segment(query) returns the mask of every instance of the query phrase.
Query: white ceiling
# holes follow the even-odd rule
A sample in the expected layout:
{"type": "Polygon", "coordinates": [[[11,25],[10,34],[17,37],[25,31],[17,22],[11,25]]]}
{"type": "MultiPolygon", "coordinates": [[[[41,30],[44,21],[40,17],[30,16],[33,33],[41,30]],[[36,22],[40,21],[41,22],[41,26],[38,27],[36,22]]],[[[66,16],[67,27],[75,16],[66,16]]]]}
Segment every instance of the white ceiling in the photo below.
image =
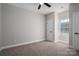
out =
{"type": "Polygon", "coordinates": [[[31,11],[43,14],[48,14],[52,12],[61,12],[69,9],[69,3],[48,3],[53,7],[50,7],[50,8],[44,5],[41,6],[40,10],[38,10],[38,7],[39,3],[13,3],[9,5],[14,5],[14,6],[26,9],[30,11],[31,11]]]}

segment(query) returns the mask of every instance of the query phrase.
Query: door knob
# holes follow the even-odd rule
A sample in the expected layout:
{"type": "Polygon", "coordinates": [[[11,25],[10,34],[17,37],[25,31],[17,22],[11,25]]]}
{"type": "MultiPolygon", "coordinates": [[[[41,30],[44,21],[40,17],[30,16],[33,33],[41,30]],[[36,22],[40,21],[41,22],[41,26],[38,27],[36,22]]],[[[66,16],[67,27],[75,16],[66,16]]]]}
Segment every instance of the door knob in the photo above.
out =
{"type": "Polygon", "coordinates": [[[79,34],[79,33],[75,32],[74,34],[79,34]]]}

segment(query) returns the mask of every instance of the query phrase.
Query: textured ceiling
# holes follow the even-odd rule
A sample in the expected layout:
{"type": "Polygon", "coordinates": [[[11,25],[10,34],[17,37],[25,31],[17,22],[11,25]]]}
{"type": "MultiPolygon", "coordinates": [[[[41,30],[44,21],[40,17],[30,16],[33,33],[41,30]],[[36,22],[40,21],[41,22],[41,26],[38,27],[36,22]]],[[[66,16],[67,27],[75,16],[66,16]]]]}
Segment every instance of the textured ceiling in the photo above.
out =
{"type": "Polygon", "coordinates": [[[26,9],[30,11],[36,12],[42,14],[48,14],[52,12],[61,12],[69,9],[69,4],[67,3],[48,3],[53,7],[50,7],[50,8],[44,5],[42,5],[40,10],[38,10],[38,7],[39,3],[13,3],[9,5],[14,5],[14,6],[26,9]]]}

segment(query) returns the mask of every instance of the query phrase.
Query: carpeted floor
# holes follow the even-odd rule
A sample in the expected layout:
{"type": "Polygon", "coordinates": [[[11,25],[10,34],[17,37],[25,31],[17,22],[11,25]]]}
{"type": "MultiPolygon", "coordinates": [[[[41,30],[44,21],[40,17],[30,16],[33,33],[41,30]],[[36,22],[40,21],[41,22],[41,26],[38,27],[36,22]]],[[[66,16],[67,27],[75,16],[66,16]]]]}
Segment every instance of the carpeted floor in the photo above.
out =
{"type": "Polygon", "coordinates": [[[46,41],[42,41],[40,42],[39,42],[31,44],[21,46],[12,48],[5,49],[0,52],[0,55],[3,56],[75,56],[79,54],[75,54],[77,53],[73,50],[68,48],[68,45],[62,42],[53,43],[53,42],[46,41]]]}

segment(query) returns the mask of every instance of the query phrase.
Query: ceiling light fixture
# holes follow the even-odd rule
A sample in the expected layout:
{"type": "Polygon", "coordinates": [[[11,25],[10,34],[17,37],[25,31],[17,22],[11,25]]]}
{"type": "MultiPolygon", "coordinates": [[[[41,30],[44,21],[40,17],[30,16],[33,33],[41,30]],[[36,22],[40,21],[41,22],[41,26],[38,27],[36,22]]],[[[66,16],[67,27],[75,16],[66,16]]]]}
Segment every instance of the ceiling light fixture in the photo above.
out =
{"type": "Polygon", "coordinates": [[[40,9],[43,4],[47,6],[47,7],[51,7],[52,6],[48,3],[39,3],[38,10],[40,9]]]}

